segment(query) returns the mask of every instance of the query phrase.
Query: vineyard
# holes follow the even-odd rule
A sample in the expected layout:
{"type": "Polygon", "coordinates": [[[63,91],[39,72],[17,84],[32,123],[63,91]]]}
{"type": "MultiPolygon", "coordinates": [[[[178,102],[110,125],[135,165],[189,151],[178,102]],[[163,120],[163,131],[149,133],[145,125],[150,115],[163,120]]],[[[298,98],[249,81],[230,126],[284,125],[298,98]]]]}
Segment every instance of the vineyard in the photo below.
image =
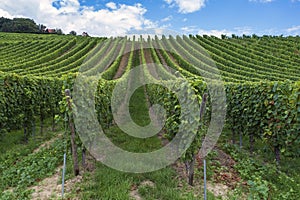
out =
{"type": "MultiPolygon", "coordinates": [[[[263,36],[221,37],[192,35],[174,36],[155,36],[146,38],[141,36],[108,38],[100,38],[64,35],[56,36],[52,35],[0,33],[0,142],[17,130],[22,130],[23,139],[26,143],[35,135],[44,135],[48,124],[54,130],[57,125],[57,117],[71,111],[63,106],[65,89],[70,89],[72,94],[79,94],[82,88],[94,87],[93,101],[100,125],[108,131],[116,127],[116,120],[111,107],[112,95],[117,84],[126,91],[120,95],[124,97],[115,101],[121,111],[126,102],[132,102],[126,92],[140,83],[142,87],[138,87],[136,96],[141,95],[140,99],[145,99],[146,109],[156,104],[163,105],[166,120],[162,130],[162,137],[172,142],[178,132],[190,133],[195,137],[190,146],[181,156],[182,161],[193,166],[204,137],[212,124],[215,134],[222,132],[221,140],[225,143],[239,143],[238,147],[248,146],[249,156],[270,154],[276,167],[274,171],[284,182],[286,188],[281,188],[269,180],[261,180],[264,173],[256,164],[248,163],[254,168],[251,175],[238,169],[241,178],[248,182],[249,189],[245,192],[253,199],[299,199],[300,178],[293,180],[284,172],[279,169],[289,159],[299,161],[300,154],[300,37],[263,36]],[[204,103],[206,98],[204,94],[208,94],[205,112],[193,116],[182,104],[191,105],[188,109],[197,110],[193,105],[204,103]],[[144,66],[133,72],[136,74],[128,74],[138,66],[144,66]],[[89,77],[86,81],[77,82],[83,77],[89,77]],[[215,127],[223,122],[225,127],[215,127]],[[142,84],[147,81],[155,84],[142,84]],[[190,114],[190,118],[184,117],[190,114]]],[[[5,183],[0,188],[1,192],[18,185],[18,181],[6,181],[10,179],[14,180],[12,173],[5,169],[11,164],[21,162],[12,159],[2,163],[5,158],[1,156],[0,163],[1,182],[5,183]]],[[[75,110],[83,109],[86,114],[90,112],[88,101],[81,102],[74,96],[75,110]]],[[[41,178],[32,173],[29,181],[22,181],[23,186],[28,187],[41,178]]],[[[152,120],[148,113],[141,125],[145,126],[152,120]]],[[[299,173],[300,166],[293,165],[295,174],[299,173]]],[[[122,112],[117,110],[120,120],[126,115],[122,112]]],[[[129,111],[134,116],[134,104],[129,111]]],[[[76,127],[78,132],[83,132],[80,127],[76,127]]],[[[78,121],[85,121],[80,116],[78,121]]],[[[54,165],[59,165],[57,159],[54,165]]],[[[126,121],[122,124],[131,123],[126,121]]]]}

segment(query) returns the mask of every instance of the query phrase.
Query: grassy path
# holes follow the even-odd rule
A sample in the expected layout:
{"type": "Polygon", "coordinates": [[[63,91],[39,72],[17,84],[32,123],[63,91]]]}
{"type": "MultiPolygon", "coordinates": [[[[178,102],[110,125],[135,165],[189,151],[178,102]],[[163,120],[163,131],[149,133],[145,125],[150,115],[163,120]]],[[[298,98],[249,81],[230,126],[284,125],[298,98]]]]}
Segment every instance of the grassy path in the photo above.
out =
{"type": "MultiPolygon", "coordinates": [[[[127,173],[121,172],[107,167],[100,163],[97,163],[96,170],[92,173],[86,173],[84,176],[84,180],[80,185],[81,191],[79,194],[79,199],[112,199],[116,200],[137,199],[163,199],[167,200],[186,199],[191,199],[192,194],[190,193],[183,195],[178,188],[178,182],[177,182],[175,170],[170,167],[165,168],[155,172],[139,174],[127,173]]],[[[105,130],[106,135],[118,146],[128,151],[135,152],[149,152],[161,148],[161,141],[156,135],[150,138],[142,139],[132,137],[127,134],[122,132],[116,125],[105,130]]],[[[135,123],[141,126],[144,126],[150,123],[149,110],[144,87],[142,86],[136,90],[130,99],[129,106],[129,110],[132,118],[135,123]]],[[[74,196],[70,198],[78,197],[74,191],[74,196]]]]}
{"type": "Polygon", "coordinates": [[[0,200],[4,199],[8,199],[12,200],[17,199],[30,199],[30,195],[31,191],[28,190],[28,187],[36,184],[45,178],[53,174],[58,165],[60,164],[62,155],[58,153],[61,152],[63,145],[61,138],[61,132],[52,132],[47,134],[46,137],[42,137],[30,138],[29,142],[27,143],[22,142],[22,138],[23,134],[22,131],[11,131],[4,139],[0,141],[1,150],[0,159],[0,200]]]}

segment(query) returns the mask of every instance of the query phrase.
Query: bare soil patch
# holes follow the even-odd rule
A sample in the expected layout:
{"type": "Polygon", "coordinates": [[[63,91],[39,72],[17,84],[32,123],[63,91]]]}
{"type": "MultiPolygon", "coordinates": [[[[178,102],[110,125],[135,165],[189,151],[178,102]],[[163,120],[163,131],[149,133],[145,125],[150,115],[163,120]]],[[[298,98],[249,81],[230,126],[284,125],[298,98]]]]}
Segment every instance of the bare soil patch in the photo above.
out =
{"type": "MultiPolygon", "coordinates": [[[[154,63],[151,53],[149,49],[143,49],[145,59],[147,64],[152,64],[154,63]]],[[[151,75],[156,79],[160,78],[159,77],[157,73],[156,68],[152,67],[151,65],[147,65],[148,67],[148,69],[151,75]]]]}
{"type": "MultiPolygon", "coordinates": [[[[231,156],[227,154],[223,151],[217,147],[212,150],[218,152],[215,158],[220,164],[223,170],[218,170],[214,171],[214,174],[211,181],[207,181],[207,189],[216,196],[220,196],[224,199],[227,199],[228,194],[234,189],[242,182],[243,186],[247,184],[240,179],[238,172],[233,168],[236,163],[231,157],[231,156]]],[[[177,178],[179,182],[178,188],[183,190],[184,186],[187,187],[187,192],[193,192],[194,196],[199,198],[203,196],[203,173],[196,175],[194,181],[194,185],[192,186],[188,185],[188,177],[184,163],[178,161],[171,166],[176,170],[178,175],[177,178]]],[[[202,171],[201,166],[202,168],[202,163],[198,164],[198,162],[196,166],[198,171],[202,171]]]]}
{"type": "Polygon", "coordinates": [[[155,185],[152,181],[148,180],[146,180],[140,183],[142,184],[139,185],[134,185],[131,187],[130,196],[132,198],[136,200],[142,200],[142,197],[139,195],[138,190],[139,187],[144,186],[155,187],[155,185]]]}
{"type": "Polygon", "coordinates": [[[113,78],[113,79],[117,79],[121,77],[123,75],[128,64],[128,60],[130,55],[131,44],[129,43],[127,43],[125,49],[125,54],[123,55],[122,56],[119,67],[116,73],[113,78]]]}
{"type": "MultiPolygon", "coordinates": [[[[33,190],[32,197],[33,200],[57,199],[61,199],[62,195],[62,166],[60,166],[53,175],[41,181],[35,186],[30,187],[29,189],[33,190]]],[[[66,181],[65,180],[64,189],[64,196],[66,196],[73,191],[76,184],[81,182],[83,178],[81,174],[66,181]]],[[[75,190],[79,192],[81,188],[75,188],[75,190]]],[[[77,199],[75,198],[71,198],[75,200],[77,199]]]]}

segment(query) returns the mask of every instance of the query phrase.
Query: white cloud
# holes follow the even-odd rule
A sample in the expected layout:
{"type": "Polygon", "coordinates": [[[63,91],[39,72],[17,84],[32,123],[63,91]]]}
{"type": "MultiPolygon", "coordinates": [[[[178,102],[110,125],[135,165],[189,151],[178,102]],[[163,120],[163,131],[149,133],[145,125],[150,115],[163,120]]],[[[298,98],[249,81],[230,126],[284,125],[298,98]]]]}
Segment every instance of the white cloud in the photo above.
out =
{"type": "Polygon", "coordinates": [[[247,35],[251,35],[253,31],[252,30],[250,27],[236,27],[232,29],[234,30],[221,29],[221,30],[216,29],[206,30],[202,29],[198,30],[197,34],[200,35],[210,35],[218,37],[221,37],[221,35],[225,35],[230,36],[233,34],[238,35],[240,36],[244,34],[247,35]]]}
{"type": "Polygon", "coordinates": [[[283,31],[284,35],[288,35],[288,36],[292,35],[296,36],[294,35],[300,35],[300,25],[296,25],[298,26],[293,26],[289,28],[288,28],[283,31]]]}
{"type": "Polygon", "coordinates": [[[299,32],[300,34],[300,25],[296,26],[294,26],[287,29],[285,30],[289,33],[296,32],[299,32]]]}
{"type": "MultiPolygon", "coordinates": [[[[247,35],[252,35],[254,34],[259,36],[268,35],[282,35],[287,36],[296,35],[300,35],[300,25],[296,26],[295,26],[285,29],[281,29],[271,28],[263,30],[254,30],[253,28],[249,27],[236,27],[232,29],[225,29],[217,30],[219,29],[206,30],[202,29],[198,30],[199,31],[194,34],[196,34],[201,35],[212,35],[217,37],[221,37],[221,35],[233,36],[231,35],[233,34],[238,36],[247,35]]],[[[192,32],[193,35],[194,33],[192,32]]]]}
{"type": "Polygon", "coordinates": [[[243,27],[235,27],[232,32],[233,32],[233,34],[241,35],[246,34],[244,35],[249,35],[253,33],[253,31],[251,27],[245,26],[243,27]]]}
{"type": "MultiPolygon", "coordinates": [[[[36,3],[39,1],[35,0],[21,1],[17,1],[1,0],[0,9],[6,12],[11,16],[14,17],[19,17],[24,16],[25,13],[34,13],[39,9],[39,5],[36,3]]],[[[32,18],[32,15],[31,16],[32,18]]]]}
{"type": "Polygon", "coordinates": [[[230,36],[234,33],[233,32],[225,29],[221,30],[215,30],[217,29],[209,30],[200,29],[197,34],[200,35],[207,35],[211,36],[212,34],[212,36],[221,37],[221,35],[225,35],[230,36]]]}
{"type": "Polygon", "coordinates": [[[33,19],[38,23],[41,23],[50,28],[61,28],[64,33],[68,33],[72,30],[75,30],[79,34],[85,31],[94,36],[110,36],[123,35],[132,30],[138,30],[147,27],[154,27],[157,25],[150,20],[145,18],[144,15],[147,11],[141,4],[128,5],[124,4],[116,4],[112,2],[106,4],[107,9],[95,10],[95,8],[91,6],[89,7],[80,5],[79,0],[61,0],[57,1],[51,0],[13,0],[15,1],[7,0],[1,0],[0,9],[0,15],[11,18],[16,17],[25,17],[33,19]],[[51,4],[54,3],[59,7],[57,9],[51,4]]]}
{"type": "Polygon", "coordinates": [[[59,1],[58,4],[60,5],[60,9],[59,10],[63,13],[74,13],[78,12],[78,11],[80,8],[80,3],[76,0],[62,0],[64,1],[59,1]]]}
{"type": "Polygon", "coordinates": [[[163,22],[166,22],[172,20],[173,18],[173,16],[169,15],[171,16],[169,16],[160,20],[163,22]]]}
{"type": "Polygon", "coordinates": [[[114,10],[115,9],[117,9],[117,7],[115,3],[114,2],[110,2],[106,4],[107,7],[114,10]]]}
{"type": "Polygon", "coordinates": [[[179,12],[182,13],[191,13],[199,10],[205,6],[205,1],[207,0],[166,0],[164,1],[172,6],[177,5],[179,8],[179,12]]]}
{"type": "Polygon", "coordinates": [[[182,30],[184,34],[192,34],[196,32],[197,32],[197,30],[196,26],[184,26],[186,27],[182,27],[181,30],[181,32],[182,30]]]}
{"type": "Polygon", "coordinates": [[[0,17],[11,18],[12,18],[14,17],[10,15],[7,11],[0,9],[0,17]]]}
{"type": "Polygon", "coordinates": [[[144,24],[144,28],[147,29],[153,29],[158,27],[158,23],[156,22],[150,21],[152,20],[145,19],[143,23],[144,24]]]}

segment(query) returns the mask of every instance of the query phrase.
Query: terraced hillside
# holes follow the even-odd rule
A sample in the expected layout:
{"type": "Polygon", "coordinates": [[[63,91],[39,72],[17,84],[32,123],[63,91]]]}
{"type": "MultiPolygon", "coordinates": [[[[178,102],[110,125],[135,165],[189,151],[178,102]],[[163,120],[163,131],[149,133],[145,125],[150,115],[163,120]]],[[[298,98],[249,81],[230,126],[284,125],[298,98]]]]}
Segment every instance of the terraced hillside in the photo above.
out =
{"type": "MultiPolygon", "coordinates": [[[[163,135],[171,141],[176,135],[178,130],[183,126],[183,132],[193,134],[196,138],[183,154],[182,159],[187,162],[193,163],[201,145],[201,141],[209,129],[220,134],[224,126],[232,136],[233,142],[237,137],[249,139],[250,152],[253,153],[255,144],[261,145],[261,149],[269,149],[279,167],[282,157],[299,158],[300,132],[300,37],[265,36],[261,37],[227,37],[219,38],[211,36],[157,36],[145,38],[137,36],[133,37],[99,38],[75,36],[62,36],[31,34],[10,34],[0,33],[0,139],[8,134],[13,130],[22,130],[26,141],[35,133],[35,127],[39,126],[43,130],[45,120],[50,118],[54,126],[56,118],[62,111],[69,112],[62,102],[64,89],[68,88],[73,89],[75,78],[81,76],[91,76],[98,78],[93,101],[97,114],[98,120],[103,127],[108,128],[116,126],[111,107],[112,94],[116,85],[120,83],[125,91],[130,89],[137,81],[142,83],[146,80],[152,80],[157,84],[147,84],[139,88],[138,93],[144,101],[143,107],[150,107],[156,104],[163,105],[166,112],[166,122],[163,128],[163,135]],[[202,100],[206,98],[205,93],[209,96],[204,116],[190,116],[191,112],[184,110],[180,103],[192,105],[196,102],[200,104],[202,100]],[[134,76],[127,81],[128,72],[140,65],[146,66],[136,70],[134,76]],[[175,96],[172,91],[186,90],[182,96],[175,96]],[[159,86],[160,82],[167,84],[169,89],[159,86]],[[214,128],[209,128],[212,123],[214,128]],[[179,102],[180,97],[183,101],[179,102]]],[[[287,179],[285,191],[288,197],[300,196],[296,191],[294,181],[287,179]]],[[[279,188],[268,189],[268,198],[280,199],[279,188]]],[[[126,91],[117,103],[121,109],[130,98],[126,91]]],[[[86,109],[84,115],[91,113],[88,101],[85,105],[76,105],[76,108],[86,109]]],[[[83,89],[89,89],[90,83],[86,81],[83,89]]],[[[250,177],[254,182],[258,180],[256,176],[250,177]]],[[[266,183],[260,181],[261,186],[266,183]]]]}
{"type": "MultiPolygon", "coordinates": [[[[294,81],[299,80],[300,72],[300,56],[299,37],[274,37],[270,36],[249,38],[230,38],[220,39],[216,37],[200,36],[192,36],[174,37],[158,39],[158,37],[144,41],[148,48],[150,44],[156,48],[144,52],[151,62],[166,64],[187,75],[197,75],[201,76],[201,70],[205,70],[209,69],[211,62],[210,57],[214,61],[221,74],[223,79],[227,82],[258,81],[266,80],[277,81],[283,81],[288,79],[294,81]],[[180,55],[199,64],[199,68],[195,70],[180,55]],[[172,50],[163,52],[163,49],[172,50]]],[[[22,75],[29,75],[56,77],[60,77],[64,74],[78,72],[80,67],[89,54],[94,50],[94,54],[96,60],[100,60],[100,56],[115,58],[119,55],[124,55],[125,58],[120,58],[112,66],[116,72],[122,59],[122,66],[128,59],[129,53],[126,55],[134,45],[132,38],[120,45],[115,38],[106,43],[104,38],[93,38],[66,36],[59,36],[20,34],[7,34],[1,33],[0,36],[0,71],[22,75]]],[[[106,60],[107,63],[112,64],[110,60],[106,60]]],[[[110,67],[106,65],[106,70],[110,67]]]]}
{"type": "Polygon", "coordinates": [[[1,71],[23,75],[55,76],[60,76],[63,74],[71,72],[76,72],[88,53],[103,39],[95,38],[79,38],[64,36],[60,37],[56,36],[32,35],[20,34],[13,34],[9,35],[1,35],[1,71]]]}
{"type": "MultiPolygon", "coordinates": [[[[283,143],[278,146],[279,149],[286,145],[288,139],[291,142],[298,141],[298,135],[293,132],[298,130],[299,116],[298,111],[300,68],[300,37],[283,37],[263,36],[223,38],[204,36],[168,36],[143,38],[136,36],[129,38],[120,37],[107,39],[103,38],[43,35],[35,34],[10,34],[0,33],[0,71],[3,78],[2,87],[10,106],[15,109],[5,109],[5,116],[13,116],[21,110],[15,107],[16,104],[25,106],[31,103],[30,116],[23,115],[13,118],[29,120],[38,113],[43,113],[46,108],[51,110],[54,117],[57,108],[57,104],[60,98],[59,90],[65,79],[60,77],[75,77],[78,72],[84,75],[90,75],[101,74],[101,77],[107,80],[119,79],[125,73],[137,65],[155,63],[157,67],[150,67],[142,72],[144,77],[153,77],[157,79],[161,76],[172,77],[170,70],[177,71],[186,78],[198,84],[196,80],[207,82],[213,79],[224,80],[227,94],[227,121],[231,122],[232,129],[239,133],[239,129],[247,130],[245,134],[271,138],[272,143],[281,143],[272,141],[279,135],[284,135],[283,143]],[[8,86],[10,81],[16,87],[13,99],[12,88],[8,86]],[[35,102],[43,101],[45,105],[41,108],[35,102]],[[26,90],[20,86],[24,85],[30,87],[26,90]],[[29,96],[28,90],[34,90],[29,96]],[[17,91],[25,96],[18,96],[17,91]],[[284,114],[278,115],[279,109],[284,114]],[[235,117],[235,116],[247,116],[242,118],[235,117]],[[278,122],[272,124],[269,120],[278,122]],[[286,132],[287,128],[289,133],[277,133],[286,132]],[[254,105],[258,109],[252,109],[254,105]],[[50,92],[45,94],[45,90],[50,92]],[[287,99],[279,98],[283,96],[287,99]]],[[[9,120],[3,116],[3,126],[13,128],[16,120],[9,120]]],[[[3,103],[3,107],[9,107],[3,103]]]]}

